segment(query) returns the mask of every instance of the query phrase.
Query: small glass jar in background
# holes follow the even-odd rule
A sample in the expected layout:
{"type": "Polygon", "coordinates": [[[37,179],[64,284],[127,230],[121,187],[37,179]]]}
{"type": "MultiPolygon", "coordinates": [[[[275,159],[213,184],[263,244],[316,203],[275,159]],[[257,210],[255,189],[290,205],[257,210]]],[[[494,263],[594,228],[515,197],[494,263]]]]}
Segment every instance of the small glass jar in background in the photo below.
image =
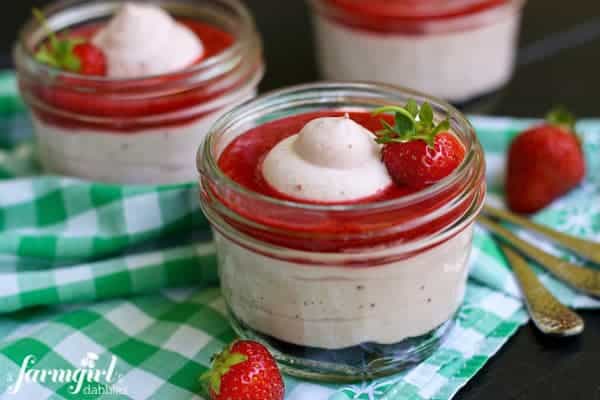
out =
{"type": "MultiPolygon", "coordinates": [[[[255,96],[258,84],[264,73],[261,41],[249,12],[238,0],[160,0],[153,3],[167,11],[181,22],[206,24],[231,36],[233,42],[222,51],[178,72],[130,79],[80,75],[56,69],[40,63],[34,57],[35,50],[48,38],[47,31],[35,20],[30,20],[21,31],[14,53],[20,90],[32,113],[41,164],[47,172],[107,182],[135,184],[161,184],[194,181],[197,177],[194,161],[197,147],[216,118],[233,106],[255,96]]],[[[54,3],[43,10],[50,29],[56,32],[104,22],[125,2],[119,1],[64,0],[54,3]]]]}
{"type": "Polygon", "coordinates": [[[485,193],[483,152],[472,127],[460,113],[447,104],[412,91],[384,85],[360,83],[318,83],[289,88],[262,96],[235,108],[220,118],[212,128],[198,154],[201,190],[201,205],[214,230],[222,289],[236,332],[243,337],[261,341],[269,347],[286,372],[302,377],[334,381],[377,377],[397,372],[427,357],[440,345],[465,294],[474,220],[483,204],[485,193]],[[274,121],[282,125],[286,117],[319,112],[369,112],[382,105],[405,104],[408,99],[431,102],[437,120],[448,116],[453,130],[466,147],[465,161],[447,178],[420,192],[386,201],[345,205],[308,204],[274,198],[241,187],[220,169],[218,159],[229,143],[249,130],[274,121]]]}
{"type": "Polygon", "coordinates": [[[319,63],[324,79],[373,81],[405,86],[457,103],[462,103],[493,92],[506,84],[513,75],[522,8],[526,0],[310,0],[313,10],[319,63]]]}

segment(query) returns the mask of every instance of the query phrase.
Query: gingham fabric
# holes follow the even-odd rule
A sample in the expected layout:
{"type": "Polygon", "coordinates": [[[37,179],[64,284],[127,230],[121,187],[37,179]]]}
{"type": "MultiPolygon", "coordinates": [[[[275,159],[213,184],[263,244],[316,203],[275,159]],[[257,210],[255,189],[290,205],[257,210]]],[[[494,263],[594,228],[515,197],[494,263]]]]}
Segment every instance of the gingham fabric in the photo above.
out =
{"type": "MultiPolygon", "coordinates": [[[[195,184],[157,187],[131,187],[100,184],[58,177],[39,176],[25,108],[16,93],[13,74],[0,74],[0,266],[0,398],[13,399],[202,399],[198,377],[206,370],[211,355],[236,337],[226,320],[224,303],[219,291],[214,252],[206,219],[200,214],[195,184]]],[[[468,292],[447,341],[429,359],[404,373],[389,378],[352,385],[324,385],[286,377],[286,400],[444,400],[452,398],[527,319],[514,281],[495,242],[481,229],[476,230],[468,292]]],[[[586,121],[579,124],[591,171],[584,185],[535,217],[539,221],[579,236],[600,240],[600,129],[600,122],[586,121]]],[[[487,153],[490,201],[500,201],[504,151],[513,135],[533,121],[490,118],[472,118],[487,153]]],[[[541,271],[541,279],[565,303],[579,307],[598,307],[600,303],[577,294],[541,271]]]]}

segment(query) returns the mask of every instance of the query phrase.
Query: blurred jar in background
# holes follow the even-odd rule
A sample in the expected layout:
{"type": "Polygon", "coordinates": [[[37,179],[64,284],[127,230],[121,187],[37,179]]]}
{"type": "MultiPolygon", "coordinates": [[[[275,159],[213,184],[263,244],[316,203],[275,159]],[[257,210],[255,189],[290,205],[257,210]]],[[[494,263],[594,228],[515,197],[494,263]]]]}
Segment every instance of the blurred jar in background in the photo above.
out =
{"type": "Polygon", "coordinates": [[[525,0],[310,0],[314,11],[314,21],[319,62],[324,79],[374,81],[409,87],[454,102],[461,103],[492,92],[504,86],[511,78],[514,68],[521,13],[525,0]]]}
{"type": "Polygon", "coordinates": [[[163,46],[175,45],[158,39],[166,37],[159,26],[149,25],[148,19],[140,20],[142,3],[136,4],[136,10],[124,13],[128,18],[125,24],[120,16],[116,25],[109,23],[128,2],[121,0],[63,0],[52,3],[43,10],[49,28],[59,34],[67,31],[75,37],[92,38],[104,27],[118,27],[107,42],[127,50],[117,66],[134,64],[135,74],[124,76],[92,76],[60,70],[39,62],[35,56],[36,50],[49,39],[47,29],[33,18],[23,27],[14,51],[20,91],[30,109],[37,139],[37,151],[44,170],[51,173],[113,183],[138,184],[167,184],[196,181],[197,177],[194,161],[198,143],[202,141],[209,128],[216,119],[234,106],[254,96],[264,71],[261,40],[255,28],[254,19],[239,0],[158,0],[151,3],[161,9],[195,34],[204,46],[204,55],[190,66],[172,71],[146,74],[140,70],[152,70],[151,63],[156,63],[159,55],[167,54],[167,60],[162,64],[170,65],[169,54],[163,46]],[[150,61],[142,60],[149,54],[153,57],[150,61]]]}

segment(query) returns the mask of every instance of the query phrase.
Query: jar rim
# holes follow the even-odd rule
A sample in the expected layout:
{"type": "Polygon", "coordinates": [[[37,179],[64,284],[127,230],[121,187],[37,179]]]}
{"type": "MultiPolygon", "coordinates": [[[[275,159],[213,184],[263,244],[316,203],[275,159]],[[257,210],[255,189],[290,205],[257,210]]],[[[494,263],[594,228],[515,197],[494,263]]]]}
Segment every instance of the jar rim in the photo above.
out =
{"type": "MultiPolygon", "coordinates": [[[[127,77],[116,77],[85,75],[63,70],[37,61],[32,50],[32,46],[28,44],[31,36],[43,31],[43,27],[31,16],[20,30],[14,47],[15,61],[17,65],[24,63],[38,70],[37,73],[48,76],[55,76],[59,74],[65,78],[80,82],[82,86],[91,85],[99,85],[128,84],[137,85],[154,81],[158,79],[163,80],[175,79],[188,76],[206,75],[206,80],[211,80],[217,73],[216,69],[234,59],[246,49],[257,46],[258,37],[253,17],[247,8],[238,0],[218,0],[218,2],[232,9],[240,21],[240,32],[236,34],[235,42],[223,51],[180,70],[163,74],[154,74],[131,78],[127,77]]],[[[80,24],[92,19],[108,17],[127,0],[105,0],[101,1],[73,0],[59,0],[41,8],[50,27],[58,25],[57,19],[72,19],[51,30],[59,31],[75,24],[80,24]],[[82,18],[84,10],[92,15],[82,18]]],[[[183,3],[176,0],[160,0],[154,3],[169,11],[183,7],[183,3]]],[[[187,5],[187,8],[199,7],[197,5],[187,5]]],[[[209,3],[214,7],[216,2],[209,3]]],[[[42,41],[36,39],[36,44],[42,41]]],[[[41,38],[47,38],[45,34],[41,38]]]]}
{"type": "MultiPolygon", "coordinates": [[[[483,164],[483,151],[477,139],[475,131],[469,121],[453,106],[442,100],[410,89],[392,85],[370,82],[347,82],[325,81],[298,85],[271,91],[245,102],[221,116],[210,129],[197,153],[197,166],[199,173],[215,185],[224,187],[242,196],[276,206],[282,206],[300,211],[325,212],[369,212],[388,208],[405,207],[431,197],[460,182],[477,163],[483,164]],[[352,204],[317,204],[276,198],[247,189],[232,179],[219,168],[217,158],[212,153],[218,135],[232,128],[237,120],[247,118],[257,112],[269,115],[268,106],[287,107],[290,102],[290,97],[305,95],[304,101],[314,100],[318,104],[325,104],[326,100],[342,101],[339,91],[356,91],[365,95],[369,92],[414,98],[419,103],[427,101],[435,108],[445,110],[453,126],[453,130],[458,127],[467,140],[465,144],[466,155],[462,162],[450,175],[420,191],[394,199],[376,202],[352,204]]],[[[384,105],[394,105],[393,101],[383,104],[377,97],[366,97],[359,100],[371,103],[372,109],[384,105]]]]}

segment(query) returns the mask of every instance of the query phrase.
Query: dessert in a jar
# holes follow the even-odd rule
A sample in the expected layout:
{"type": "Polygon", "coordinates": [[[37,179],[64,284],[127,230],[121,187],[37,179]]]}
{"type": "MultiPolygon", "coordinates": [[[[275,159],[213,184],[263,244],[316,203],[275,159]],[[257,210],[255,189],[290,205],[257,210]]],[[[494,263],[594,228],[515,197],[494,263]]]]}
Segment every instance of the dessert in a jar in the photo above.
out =
{"type": "Polygon", "coordinates": [[[454,102],[463,103],[501,88],[511,79],[514,68],[521,12],[525,0],[310,0],[314,14],[314,24],[321,72],[326,79],[374,81],[405,86],[454,102]]]}
{"type": "Polygon", "coordinates": [[[151,2],[68,0],[54,3],[42,11],[38,11],[22,30],[14,51],[20,90],[31,111],[37,139],[40,162],[47,172],[107,182],[135,184],[159,184],[188,182],[198,179],[194,164],[195,152],[211,124],[224,112],[233,106],[253,97],[264,70],[260,39],[248,10],[238,0],[164,0],[151,2]]]}
{"type": "Polygon", "coordinates": [[[391,374],[427,357],[441,343],[462,301],[467,282],[467,265],[472,243],[473,223],[485,197],[483,151],[469,122],[450,105],[407,90],[385,85],[358,83],[317,83],[276,91],[241,105],[220,118],[210,131],[198,157],[202,208],[214,230],[222,289],[236,331],[242,336],[264,342],[289,374],[321,379],[357,379],[391,374]]]}

